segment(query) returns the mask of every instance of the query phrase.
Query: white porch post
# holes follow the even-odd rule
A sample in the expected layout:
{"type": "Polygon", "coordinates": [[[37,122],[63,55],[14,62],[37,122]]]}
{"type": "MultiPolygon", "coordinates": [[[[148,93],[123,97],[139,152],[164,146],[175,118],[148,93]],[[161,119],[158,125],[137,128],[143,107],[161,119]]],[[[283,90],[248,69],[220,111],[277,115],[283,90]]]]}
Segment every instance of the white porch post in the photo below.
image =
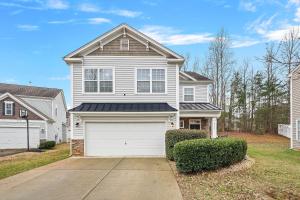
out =
{"type": "Polygon", "coordinates": [[[217,138],[218,137],[217,134],[217,118],[212,118],[211,123],[211,138],[217,138]]]}

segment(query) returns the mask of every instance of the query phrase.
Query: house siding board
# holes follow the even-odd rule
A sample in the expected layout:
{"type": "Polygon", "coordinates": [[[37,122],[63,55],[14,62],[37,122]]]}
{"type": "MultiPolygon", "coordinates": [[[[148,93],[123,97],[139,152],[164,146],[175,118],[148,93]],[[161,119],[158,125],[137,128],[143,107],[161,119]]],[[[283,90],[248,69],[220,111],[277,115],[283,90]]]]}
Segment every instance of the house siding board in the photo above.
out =
{"type": "Polygon", "coordinates": [[[179,100],[180,102],[184,102],[183,95],[183,88],[191,86],[191,87],[195,87],[195,102],[208,102],[208,84],[201,84],[183,83],[181,81],[179,88],[179,100]]]}
{"type": "Polygon", "coordinates": [[[297,76],[297,73],[293,73],[295,74],[292,77],[292,121],[291,119],[292,125],[292,138],[293,148],[300,148],[300,139],[298,140],[297,141],[296,128],[296,121],[299,120],[300,120],[300,78],[299,73],[297,76]]]}
{"type": "MultiPolygon", "coordinates": [[[[23,109],[23,105],[22,107],[19,103],[16,102],[12,99],[8,97],[0,101],[0,119],[22,119],[19,115],[20,109],[23,109]],[[14,102],[14,114],[12,116],[8,116],[3,114],[4,113],[3,109],[4,109],[3,107],[4,101],[10,101],[14,102]]],[[[41,120],[43,119],[27,109],[28,111],[28,119],[31,120],[41,120]]]]}
{"type": "Polygon", "coordinates": [[[44,114],[49,117],[52,118],[52,100],[50,99],[33,98],[28,97],[21,97],[21,99],[44,114]]]}
{"type": "Polygon", "coordinates": [[[107,44],[103,46],[103,50],[100,49],[100,47],[88,55],[91,56],[163,56],[161,55],[152,49],[150,47],[149,50],[147,50],[145,45],[141,43],[129,36],[125,36],[127,37],[120,36],[107,44]],[[129,51],[126,51],[120,50],[120,40],[123,38],[129,39],[129,51]]]}

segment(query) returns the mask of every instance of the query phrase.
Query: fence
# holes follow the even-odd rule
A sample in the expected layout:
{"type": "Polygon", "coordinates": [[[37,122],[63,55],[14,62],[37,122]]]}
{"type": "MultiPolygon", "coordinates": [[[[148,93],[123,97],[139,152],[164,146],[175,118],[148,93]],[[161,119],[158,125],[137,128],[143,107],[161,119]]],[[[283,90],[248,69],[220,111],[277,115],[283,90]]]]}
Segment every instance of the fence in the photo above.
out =
{"type": "Polygon", "coordinates": [[[286,124],[278,124],[278,134],[284,136],[288,138],[290,138],[290,125],[286,124]]]}

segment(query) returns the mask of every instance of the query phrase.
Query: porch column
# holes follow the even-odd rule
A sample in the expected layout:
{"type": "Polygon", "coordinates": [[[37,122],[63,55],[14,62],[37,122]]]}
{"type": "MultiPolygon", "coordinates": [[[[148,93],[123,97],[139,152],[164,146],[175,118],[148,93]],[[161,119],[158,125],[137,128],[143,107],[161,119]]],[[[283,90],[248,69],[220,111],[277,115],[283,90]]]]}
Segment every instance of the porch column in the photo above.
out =
{"type": "Polygon", "coordinates": [[[218,137],[217,134],[217,118],[212,118],[211,123],[211,138],[217,138],[218,137]]]}

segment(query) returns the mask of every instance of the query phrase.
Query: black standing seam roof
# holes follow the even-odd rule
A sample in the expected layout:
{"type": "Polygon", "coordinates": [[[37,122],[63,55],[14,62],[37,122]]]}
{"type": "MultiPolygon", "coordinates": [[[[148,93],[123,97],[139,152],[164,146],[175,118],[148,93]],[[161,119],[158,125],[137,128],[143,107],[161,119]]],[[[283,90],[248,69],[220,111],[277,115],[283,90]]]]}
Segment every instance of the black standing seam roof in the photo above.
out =
{"type": "Polygon", "coordinates": [[[180,110],[193,110],[191,111],[196,110],[194,111],[198,110],[202,110],[217,111],[221,111],[222,109],[218,107],[217,106],[210,103],[205,103],[199,102],[201,103],[194,102],[196,103],[180,103],[180,110]]]}
{"type": "Polygon", "coordinates": [[[171,112],[176,111],[178,110],[172,107],[167,103],[82,103],[82,104],[74,108],[69,110],[71,112],[171,112]]]}

